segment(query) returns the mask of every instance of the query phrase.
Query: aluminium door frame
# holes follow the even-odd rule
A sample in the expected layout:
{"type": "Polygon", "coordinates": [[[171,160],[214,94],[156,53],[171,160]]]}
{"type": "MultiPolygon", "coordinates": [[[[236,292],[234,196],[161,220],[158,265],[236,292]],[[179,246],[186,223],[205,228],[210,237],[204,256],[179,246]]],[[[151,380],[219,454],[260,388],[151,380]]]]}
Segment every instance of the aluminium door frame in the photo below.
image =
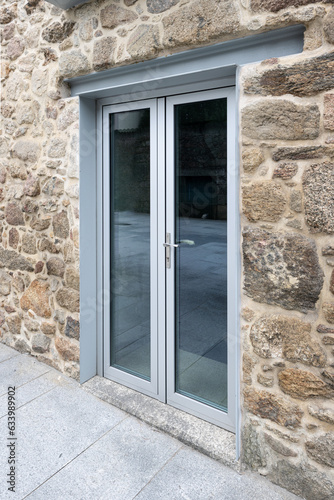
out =
{"type": "Polygon", "coordinates": [[[157,315],[158,307],[158,257],[157,234],[159,217],[157,208],[158,200],[158,165],[157,161],[158,147],[157,99],[145,100],[104,106],[102,116],[103,156],[102,160],[103,168],[103,192],[102,196],[103,210],[103,287],[105,299],[103,308],[104,360],[104,375],[112,380],[165,402],[165,387],[161,373],[162,368],[159,364],[160,343],[158,339],[158,319],[157,315]],[[110,207],[111,158],[110,143],[110,114],[138,110],[150,108],[150,369],[150,381],[141,378],[111,366],[110,357],[110,324],[111,302],[112,297],[108,281],[111,275],[110,262],[110,207]]]}
{"type": "Polygon", "coordinates": [[[234,257],[238,248],[238,229],[235,197],[237,178],[236,174],[235,153],[236,136],[235,131],[235,88],[228,87],[218,89],[178,95],[166,98],[166,231],[171,234],[171,242],[175,244],[175,189],[175,105],[205,101],[222,98],[227,98],[227,284],[227,315],[228,321],[227,330],[228,362],[227,366],[228,380],[228,405],[227,412],[218,409],[176,392],[175,336],[176,332],[175,315],[175,253],[179,250],[175,248],[171,253],[171,269],[166,269],[166,281],[167,299],[166,303],[167,381],[167,403],[233,432],[236,428],[236,413],[237,381],[234,375],[238,361],[237,354],[237,312],[235,298],[238,292],[238,283],[236,273],[236,262],[234,257]]]}

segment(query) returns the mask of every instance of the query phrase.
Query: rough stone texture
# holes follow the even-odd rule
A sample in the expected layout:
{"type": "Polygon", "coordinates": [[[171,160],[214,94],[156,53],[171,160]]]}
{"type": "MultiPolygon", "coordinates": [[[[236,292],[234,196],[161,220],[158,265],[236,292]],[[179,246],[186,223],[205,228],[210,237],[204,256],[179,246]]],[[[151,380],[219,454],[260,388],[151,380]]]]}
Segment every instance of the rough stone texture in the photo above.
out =
{"type": "Polygon", "coordinates": [[[298,105],[286,100],[277,100],[273,101],[263,101],[252,104],[245,107],[242,112],[242,130],[243,134],[253,139],[272,140],[299,140],[314,139],[318,137],[319,133],[320,115],[319,108],[315,105],[298,105]]]}
{"type": "Polygon", "coordinates": [[[160,40],[159,30],[158,26],[141,24],[136,29],[131,35],[128,41],[127,46],[127,50],[130,55],[135,59],[141,59],[154,56],[157,52],[161,45],[160,40]]]}
{"type": "Polygon", "coordinates": [[[55,138],[51,140],[51,142],[50,147],[48,152],[48,156],[51,158],[61,158],[65,156],[66,150],[66,141],[62,139],[58,138],[55,138]]]}
{"type": "Polygon", "coordinates": [[[179,0],[147,0],[147,6],[148,12],[156,14],[159,13],[163,12],[169,9],[173,6],[179,3],[179,0]]]}
{"type": "Polygon", "coordinates": [[[115,5],[111,4],[102,9],[100,15],[101,23],[102,27],[106,28],[113,29],[122,24],[130,23],[134,21],[138,18],[138,15],[133,11],[128,10],[115,5]]]}
{"type": "Polygon", "coordinates": [[[16,59],[24,52],[25,46],[24,40],[20,37],[13,37],[9,42],[7,46],[7,56],[12,60],[16,59]]]}
{"type": "Polygon", "coordinates": [[[60,277],[63,277],[65,272],[65,264],[63,260],[57,257],[52,257],[47,261],[46,265],[48,274],[60,277]]]}
{"type": "Polygon", "coordinates": [[[322,307],[324,316],[327,322],[333,324],[334,322],[334,301],[333,303],[325,302],[322,307]]]}
{"type": "Polygon", "coordinates": [[[258,374],[257,379],[258,382],[262,385],[266,387],[273,387],[274,383],[275,380],[273,376],[269,376],[261,374],[258,374]]]}
{"type": "Polygon", "coordinates": [[[53,217],[52,222],[55,237],[56,236],[62,238],[67,238],[69,235],[69,222],[66,211],[63,211],[58,214],[57,214],[53,217]]]}
{"type": "Polygon", "coordinates": [[[324,422],[334,425],[334,410],[332,410],[328,408],[323,408],[316,406],[312,405],[309,405],[308,408],[310,415],[324,422]]]}
{"type": "Polygon", "coordinates": [[[325,37],[328,42],[332,44],[334,44],[334,10],[332,9],[325,17],[323,26],[325,37]]]}
{"type": "Polygon", "coordinates": [[[31,228],[37,231],[43,231],[49,228],[50,224],[51,224],[51,220],[46,218],[47,219],[39,219],[35,217],[33,217],[30,222],[30,224],[31,228]]]}
{"type": "Polygon", "coordinates": [[[316,437],[310,440],[305,443],[307,453],[311,458],[319,463],[330,467],[334,467],[334,438],[333,434],[326,433],[316,437]]]}
{"type": "Polygon", "coordinates": [[[293,178],[296,174],[298,170],[298,165],[294,163],[282,163],[275,167],[273,174],[273,178],[279,178],[285,180],[287,180],[293,178]]]}
{"type": "Polygon", "coordinates": [[[34,176],[33,174],[29,174],[25,183],[24,188],[24,194],[28,196],[33,197],[38,196],[40,193],[40,185],[38,177],[34,176]]]}
{"type": "Polygon", "coordinates": [[[334,270],[333,270],[330,278],[330,282],[329,289],[332,294],[334,294],[334,270]]]}
{"type": "Polygon", "coordinates": [[[10,294],[11,290],[11,277],[4,271],[0,269],[0,294],[4,296],[6,296],[10,294]]]}
{"type": "Polygon", "coordinates": [[[243,187],[243,212],[250,222],[264,221],[273,222],[280,220],[285,210],[286,202],[286,197],[280,184],[269,181],[264,181],[251,184],[243,187]]]}
{"type": "Polygon", "coordinates": [[[60,306],[65,308],[72,312],[79,312],[80,310],[80,296],[78,292],[68,288],[62,288],[57,291],[56,295],[56,299],[58,303],[60,306]]]}
{"type": "Polygon", "coordinates": [[[64,77],[72,77],[77,76],[81,74],[89,72],[90,66],[87,57],[78,50],[73,50],[69,52],[64,52],[60,55],[59,60],[59,70],[60,74],[64,77]]]}
{"type": "Polygon", "coordinates": [[[312,373],[307,371],[291,368],[280,372],[278,376],[280,388],[287,394],[298,399],[304,399],[316,397],[331,398],[334,396],[334,388],[324,382],[312,373]]]}
{"type": "Polygon", "coordinates": [[[303,177],[303,186],[305,202],[305,219],[312,232],[321,232],[334,233],[334,184],[333,180],[334,176],[334,163],[325,163],[312,165],[306,168],[303,177]]]}
{"type": "Polygon", "coordinates": [[[36,246],[36,239],[34,235],[30,233],[25,233],[22,237],[22,251],[28,254],[33,255],[37,253],[36,246]]]}
{"type": "Polygon", "coordinates": [[[243,383],[247,385],[251,385],[252,383],[252,371],[256,363],[250,354],[246,353],[243,353],[243,364],[242,362],[243,370],[243,383]]]}
{"type": "Polygon", "coordinates": [[[334,328],[331,328],[321,324],[320,323],[317,327],[317,332],[321,333],[330,334],[334,334],[334,328]]]}
{"type": "Polygon", "coordinates": [[[246,93],[279,96],[290,94],[300,97],[311,96],[324,91],[333,89],[334,85],[334,52],[330,52],[286,67],[283,66],[268,70],[259,77],[252,78],[246,82],[244,89],[246,93]]]}
{"type": "Polygon", "coordinates": [[[191,46],[200,42],[214,40],[218,38],[228,38],[229,34],[237,33],[240,28],[240,14],[233,0],[207,0],[204,2],[198,0],[192,2],[190,6],[186,6],[179,9],[175,12],[171,13],[163,18],[163,25],[164,29],[163,44],[166,47],[170,47],[191,46]]]}
{"type": "Polygon", "coordinates": [[[36,313],[39,316],[47,318],[51,317],[51,311],[49,301],[49,284],[45,282],[34,280],[22,296],[20,301],[20,305],[23,310],[27,311],[30,309],[36,313]]]}
{"type": "Polygon", "coordinates": [[[0,264],[8,269],[13,270],[30,271],[30,273],[34,269],[30,261],[16,252],[11,250],[6,250],[0,245],[0,264]]]}
{"type": "Polygon", "coordinates": [[[80,323],[79,321],[72,318],[73,317],[68,316],[66,321],[65,334],[67,337],[72,338],[79,340],[80,338],[80,323]]]}
{"type": "Polygon", "coordinates": [[[301,213],[303,210],[303,199],[301,191],[297,190],[292,190],[290,196],[290,208],[294,211],[298,213],[301,213]]]}
{"type": "Polygon", "coordinates": [[[256,430],[253,426],[249,424],[243,429],[242,438],[243,450],[242,448],[243,461],[247,466],[254,470],[264,467],[267,465],[265,457],[263,451],[263,447],[260,441],[258,434],[256,430]]]}
{"type": "Polygon", "coordinates": [[[56,325],[47,322],[43,322],[41,325],[41,330],[44,334],[49,335],[54,335],[56,332],[56,325]]]}
{"type": "Polygon", "coordinates": [[[326,256],[329,255],[334,255],[334,246],[328,245],[327,246],[322,248],[322,255],[326,256]]]}
{"type": "Polygon", "coordinates": [[[30,353],[31,351],[30,347],[25,340],[20,338],[15,342],[14,347],[17,350],[21,353],[30,353]]]}
{"type": "Polygon", "coordinates": [[[297,404],[291,403],[282,397],[263,390],[259,391],[252,388],[248,387],[244,389],[244,402],[247,409],[256,415],[262,418],[269,419],[285,427],[295,428],[300,426],[303,413],[297,404]]]}
{"type": "Polygon", "coordinates": [[[276,484],[308,500],[331,500],[334,495],[334,486],[326,474],[320,471],[306,462],[301,462],[297,464],[291,462],[285,459],[283,459],[274,464],[267,477],[276,484]]]}
{"type": "Polygon", "coordinates": [[[307,365],[312,365],[318,367],[324,367],[326,364],[326,355],[319,343],[312,339],[311,334],[311,323],[306,323],[296,318],[274,315],[260,318],[251,328],[250,337],[255,353],[264,358],[284,358],[293,362],[299,361],[307,365]]]}
{"type": "Polygon", "coordinates": [[[44,186],[42,192],[50,196],[59,196],[63,194],[64,192],[64,180],[59,177],[55,176],[48,180],[44,186]]]}
{"type": "Polygon", "coordinates": [[[19,335],[21,330],[21,319],[18,315],[14,315],[14,316],[7,317],[6,323],[7,323],[9,331],[15,335],[19,335]]]}
{"type": "Polygon", "coordinates": [[[301,235],[295,234],[276,234],[260,229],[246,229],[243,233],[244,279],[244,289],[246,294],[258,302],[278,305],[287,309],[294,309],[302,311],[309,309],[314,309],[323,285],[323,273],[319,263],[316,248],[313,241],[301,235]]]}
{"type": "Polygon", "coordinates": [[[322,343],[325,345],[334,345],[334,337],[330,336],[324,336],[322,339],[322,343]]]}
{"type": "Polygon", "coordinates": [[[295,160],[299,160],[314,159],[323,158],[327,156],[332,157],[334,156],[334,148],[326,146],[303,146],[301,147],[287,147],[279,148],[275,150],[272,157],[274,161],[287,160],[285,159],[295,160]]]}
{"type": "Polygon", "coordinates": [[[328,130],[334,130],[334,94],[328,94],[324,96],[324,127],[328,130]]]}
{"type": "Polygon", "coordinates": [[[75,23],[71,21],[67,21],[62,24],[58,22],[54,22],[48,27],[43,30],[42,35],[43,39],[50,43],[59,43],[61,42],[71,35],[74,29],[75,23]]]}
{"type": "Polygon", "coordinates": [[[287,457],[296,457],[298,454],[292,449],[274,437],[269,434],[265,432],[264,435],[265,440],[269,445],[275,452],[287,457]]]}
{"type": "Polygon", "coordinates": [[[31,343],[32,345],[32,350],[39,353],[44,353],[48,351],[50,347],[51,340],[45,335],[42,333],[38,333],[34,335],[33,334],[31,343]]]}
{"type": "Polygon", "coordinates": [[[16,228],[11,228],[9,231],[9,237],[8,242],[9,240],[9,246],[16,249],[18,245],[19,241],[19,233],[16,228]]]}
{"type": "Polygon", "coordinates": [[[63,359],[67,361],[79,361],[80,357],[80,352],[79,347],[71,342],[67,339],[63,337],[57,337],[55,341],[55,345],[57,350],[63,359]]]}
{"type": "Polygon", "coordinates": [[[17,203],[13,202],[7,204],[5,214],[6,220],[8,224],[16,226],[21,226],[25,224],[25,223],[22,211],[18,205],[17,203]]]}
{"type": "Polygon", "coordinates": [[[65,281],[66,285],[67,286],[76,290],[79,291],[80,287],[80,279],[79,272],[72,268],[68,268],[66,271],[65,277],[65,281]]]}
{"type": "Polygon", "coordinates": [[[256,12],[261,11],[266,11],[277,12],[288,7],[296,7],[310,4],[315,3],[320,0],[251,0],[251,6],[252,10],[256,12]]]}
{"type": "Polygon", "coordinates": [[[94,70],[97,71],[105,69],[113,65],[115,61],[114,60],[115,51],[116,47],[116,37],[106,37],[96,41],[94,44],[93,61],[94,59],[94,70]]]}
{"type": "Polygon", "coordinates": [[[242,162],[243,168],[245,172],[253,172],[263,163],[264,159],[265,159],[262,151],[258,148],[247,148],[249,149],[244,149],[242,153],[242,162]]]}
{"type": "Polygon", "coordinates": [[[20,140],[15,143],[12,150],[12,154],[21,160],[33,163],[37,161],[39,157],[40,153],[40,149],[39,145],[35,142],[31,141],[20,140]]]}

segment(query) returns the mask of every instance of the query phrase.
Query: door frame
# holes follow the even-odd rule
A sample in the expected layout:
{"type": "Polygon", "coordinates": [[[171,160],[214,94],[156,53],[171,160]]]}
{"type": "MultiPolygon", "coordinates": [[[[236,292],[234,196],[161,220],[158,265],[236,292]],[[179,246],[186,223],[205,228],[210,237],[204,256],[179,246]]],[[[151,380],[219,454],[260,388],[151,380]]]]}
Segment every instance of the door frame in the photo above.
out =
{"type": "MultiPolygon", "coordinates": [[[[114,68],[64,80],[71,87],[71,97],[79,97],[79,133],[80,189],[80,382],[83,383],[96,375],[103,376],[103,310],[104,300],[102,284],[102,263],[101,259],[102,247],[102,207],[100,196],[102,189],[102,177],[101,173],[102,157],[101,140],[102,142],[101,116],[103,100],[108,99],[110,105],[127,94],[133,97],[141,95],[144,99],[149,95],[153,97],[152,91],[159,93],[174,86],[179,88],[193,82],[210,82],[214,79],[219,80],[221,87],[228,78],[236,84],[236,137],[239,137],[239,125],[240,73],[244,65],[250,64],[275,57],[281,57],[301,53],[303,48],[305,26],[300,24],[264,33],[256,34],[174,54],[147,61],[114,68]]],[[[240,340],[239,333],[235,343],[238,354],[238,364],[235,371],[235,376],[238,386],[236,402],[236,460],[240,455],[241,410],[240,403],[240,380],[241,376],[240,357],[240,340]]],[[[235,298],[238,312],[240,303],[241,275],[240,242],[236,256],[236,279],[239,284],[238,294],[235,298]]],[[[239,145],[236,143],[236,175],[238,175],[239,153],[239,145]]],[[[236,226],[240,228],[238,207],[236,226]]],[[[240,331],[238,314],[236,328],[240,331]]],[[[235,194],[237,200],[239,193],[239,185],[235,194]]]]}
{"type": "Polygon", "coordinates": [[[235,419],[236,413],[237,379],[234,375],[238,364],[237,349],[237,312],[235,298],[238,293],[237,273],[232,277],[233,270],[228,273],[228,410],[225,412],[175,392],[175,327],[174,306],[175,292],[174,273],[175,253],[171,251],[171,269],[165,269],[165,250],[163,244],[166,240],[166,231],[170,232],[172,241],[175,240],[173,219],[175,207],[174,192],[174,105],[189,102],[196,102],[220,98],[227,98],[227,204],[228,208],[227,241],[228,269],[235,269],[236,262],[234,258],[238,244],[238,234],[236,222],[238,205],[235,195],[237,191],[237,181],[235,159],[235,86],[216,89],[189,92],[192,88],[188,87],[188,92],[170,96],[164,98],[139,100],[118,104],[104,104],[102,108],[103,192],[102,200],[103,208],[103,288],[106,298],[111,296],[108,284],[110,272],[110,135],[109,117],[111,113],[150,108],[150,132],[151,238],[151,382],[110,366],[110,301],[105,300],[103,311],[104,349],[104,376],[138,391],[234,432],[236,427],[235,419]]]}
{"type": "Polygon", "coordinates": [[[166,285],[167,295],[166,299],[167,387],[167,403],[184,411],[188,411],[197,416],[235,433],[236,425],[236,414],[237,380],[234,373],[238,364],[237,333],[238,302],[234,300],[238,295],[239,284],[237,280],[237,261],[234,256],[238,254],[239,237],[237,220],[238,216],[238,200],[236,196],[238,180],[236,173],[235,152],[236,146],[235,125],[235,87],[226,87],[217,89],[171,96],[166,98],[166,193],[166,231],[171,234],[171,242],[175,244],[175,164],[175,155],[174,151],[175,143],[174,134],[175,130],[174,111],[175,105],[223,98],[227,98],[227,303],[228,361],[227,365],[228,383],[228,399],[227,412],[215,408],[183,395],[175,391],[175,273],[175,250],[171,252],[171,269],[166,269],[166,285]]]}

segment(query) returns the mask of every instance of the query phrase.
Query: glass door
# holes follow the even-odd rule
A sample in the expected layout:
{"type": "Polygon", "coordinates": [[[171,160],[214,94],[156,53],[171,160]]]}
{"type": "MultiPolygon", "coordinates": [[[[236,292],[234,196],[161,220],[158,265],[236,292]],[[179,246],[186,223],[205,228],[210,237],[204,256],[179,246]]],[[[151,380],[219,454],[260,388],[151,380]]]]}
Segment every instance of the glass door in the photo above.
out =
{"type": "Polygon", "coordinates": [[[157,106],[156,99],[123,105],[108,106],[104,108],[104,248],[105,258],[104,283],[110,299],[104,309],[105,345],[105,375],[149,395],[158,396],[157,310],[157,172],[157,106]]]}
{"type": "Polygon", "coordinates": [[[229,259],[228,254],[228,216],[230,221],[228,192],[229,176],[233,170],[233,143],[230,131],[234,130],[233,123],[234,110],[230,88],[167,98],[166,114],[167,188],[166,232],[171,245],[170,268],[166,270],[167,282],[167,399],[169,403],[218,424],[234,430],[234,416],[235,394],[229,364],[233,356],[233,348],[228,344],[234,333],[228,314],[229,305],[228,278],[229,259]]]}
{"type": "Polygon", "coordinates": [[[105,358],[105,376],[115,381],[233,431],[235,427],[236,385],[236,355],[237,279],[230,271],[236,267],[237,244],[235,214],[237,210],[237,186],[234,166],[235,128],[234,88],[225,88],[170,97],[105,106],[103,110],[104,127],[103,142],[104,264],[104,287],[110,299],[104,304],[105,358]]]}

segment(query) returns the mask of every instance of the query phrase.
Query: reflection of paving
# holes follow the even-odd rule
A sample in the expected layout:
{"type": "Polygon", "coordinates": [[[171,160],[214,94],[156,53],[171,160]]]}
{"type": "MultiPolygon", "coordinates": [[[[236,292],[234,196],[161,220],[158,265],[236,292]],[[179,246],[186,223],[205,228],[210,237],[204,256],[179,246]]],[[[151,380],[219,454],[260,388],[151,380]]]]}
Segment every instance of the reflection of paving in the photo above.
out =
{"type": "MultiPolygon", "coordinates": [[[[227,339],[226,242],[226,222],[204,219],[179,219],[178,239],[195,241],[192,246],[182,243],[177,251],[176,296],[177,346],[181,352],[190,354],[177,356],[177,370],[181,377],[180,387],[183,391],[224,406],[226,397],[226,386],[227,339]]],[[[150,277],[149,256],[149,215],[124,212],[117,216],[115,247],[115,264],[113,274],[113,325],[114,337],[112,342],[114,363],[129,371],[149,377],[149,349],[150,345],[149,328],[150,313],[149,298],[149,281],[150,277]]]]}

